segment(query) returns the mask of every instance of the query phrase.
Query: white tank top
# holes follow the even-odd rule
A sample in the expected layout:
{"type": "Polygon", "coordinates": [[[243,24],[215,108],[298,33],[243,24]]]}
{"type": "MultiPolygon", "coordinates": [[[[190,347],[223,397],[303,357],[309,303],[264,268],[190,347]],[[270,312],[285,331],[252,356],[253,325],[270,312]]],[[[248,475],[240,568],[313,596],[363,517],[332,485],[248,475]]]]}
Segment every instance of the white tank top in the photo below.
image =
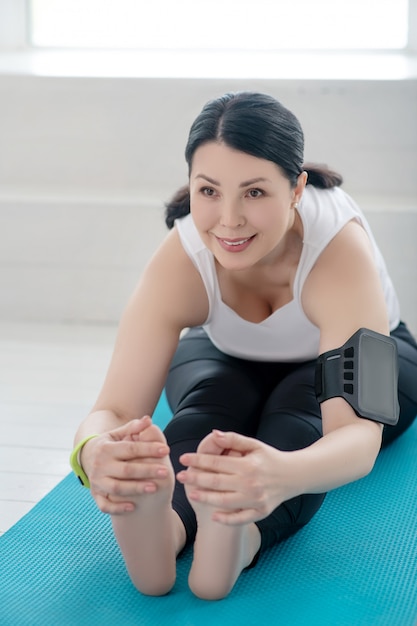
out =
{"type": "Polygon", "coordinates": [[[359,207],[344,191],[337,187],[327,190],[321,190],[308,185],[304,192],[298,209],[303,225],[303,246],[293,286],[293,299],[261,322],[255,323],[243,319],[222,301],[213,255],[206,247],[201,239],[190,214],[175,222],[183,246],[202,278],[208,295],[209,313],[203,327],[214,345],[224,353],[241,358],[252,360],[286,362],[298,362],[316,358],[319,353],[319,328],[310,322],[303,310],[301,296],[304,283],[320,254],[336,234],[352,219],[357,220],[367,232],[374,250],[375,258],[385,296],[391,331],[397,326],[400,320],[399,303],[380,251],[377,246],[367,221],[359,207]]]}

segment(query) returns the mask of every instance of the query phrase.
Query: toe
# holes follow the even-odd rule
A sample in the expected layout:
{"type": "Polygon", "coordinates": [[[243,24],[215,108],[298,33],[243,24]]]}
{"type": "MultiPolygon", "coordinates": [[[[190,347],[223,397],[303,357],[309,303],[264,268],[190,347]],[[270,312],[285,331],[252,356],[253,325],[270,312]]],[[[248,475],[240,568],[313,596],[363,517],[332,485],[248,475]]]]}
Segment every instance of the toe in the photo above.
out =
{"type": "Polygon", "coordinates": [[[139,440],[146,442],[159,442],[165,444],[167,443],[166,439],[163,433],[159,427],[152,423],[150,426],[140,433],[139,440]]]}
{"type": "Polygon", "coordinates": [[[220,447],[216,441],[213,433],[208,434],[200,443],[196,451],[200,453],[207,454],[220,455],[224,453],[224,448],[220,447]]]}

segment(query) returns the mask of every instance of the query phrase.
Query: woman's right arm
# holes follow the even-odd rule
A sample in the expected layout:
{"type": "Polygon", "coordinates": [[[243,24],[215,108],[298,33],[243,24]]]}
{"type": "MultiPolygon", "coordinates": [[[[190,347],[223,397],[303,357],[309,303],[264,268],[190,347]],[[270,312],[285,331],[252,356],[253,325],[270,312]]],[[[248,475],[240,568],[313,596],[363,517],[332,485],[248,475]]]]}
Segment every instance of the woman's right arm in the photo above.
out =
{"type": "Polygon", "coordinates": [[[110,365],[102,388],[93,409],[78,428],[75,438],[75,445],[90,434],[102,435],[89,440],[82,449],[80,457],[81,465],[90,480],[93,494],[98,493],[125,497],[132,490],[135,477],[125,475],[130,471],[125,461],[135,457],[135,437],[126,436],[126,428],[138,433],[145,426],[139,422],[131,422],[152,414],[164,386],[169,366],[183,328],[202,324],[207,317],[208,305],[206,293],[200,276],[182,247],[177,233],[174,229],[167,237],[148,264],[122,316],[110,365]]]}

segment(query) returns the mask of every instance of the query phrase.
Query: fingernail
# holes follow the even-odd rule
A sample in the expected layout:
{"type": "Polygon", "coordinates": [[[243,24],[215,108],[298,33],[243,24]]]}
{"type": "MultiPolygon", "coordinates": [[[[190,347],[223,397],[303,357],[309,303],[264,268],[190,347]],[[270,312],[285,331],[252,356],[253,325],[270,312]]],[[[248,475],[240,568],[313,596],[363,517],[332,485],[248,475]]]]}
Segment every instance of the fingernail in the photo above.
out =
{"type": "Polygon", "coordinates": [[[157,475],[161,477],[166,477],[168,474],[168,472],[166,468],[161,468],[157,470],[157,475]]]}
{"type": "Polygon", "coordinates": [[[212,432],[216,435],[221,438],[225,437],[225,433],[216,429],[212,429],[214,430],[212,432]]]}
{"type": "Polygon", "coordinates": [[[149,484],[145,485],[144,491],[147,493],[154,493],[156,490],[156,486],[153,484],[149,484]]]}

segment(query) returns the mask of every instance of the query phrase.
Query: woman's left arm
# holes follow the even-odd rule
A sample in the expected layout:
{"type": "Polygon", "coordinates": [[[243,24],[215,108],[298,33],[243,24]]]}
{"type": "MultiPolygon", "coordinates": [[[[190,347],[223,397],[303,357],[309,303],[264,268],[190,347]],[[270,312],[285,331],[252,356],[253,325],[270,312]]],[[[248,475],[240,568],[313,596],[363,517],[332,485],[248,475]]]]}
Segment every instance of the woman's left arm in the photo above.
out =
{"type": "MultiPolygon", "coordinates": [[[[306,281],[303,293],[303,307],[308,317],[320,330],[320,353],[340,347],[360,328],[365,328],[388,335],[389,329],[385,300],[369,237],[363,228],[356,222],[349,222],[336,236],[324,250],[306,281]]],[[[323,438],[306,448],[293,453],[294,472],[303,476],[303,493],[318,493],[337,487],[362,477],[371,472],[381,445],[382,425],[358,416],[344,398],[336,397],[321,403],[323,438]]]]}
{"type": "MultiPolygon", "coordinates": [[[[304,310],[312,322],[320,328],[320,353],[340,347],[360,328],[366,328],[389,336],[389,326],[385,300],[370,241],[364,229],[357,222],[349,222],[324,250],[306,282],[303,297],[304,310]]],[[[335,397],[321,403],[323,438],[305,449],[293,453],[303,466],[305,462],[311,471],[306,478],[305,492],[319,492],[331,489],[362,477],[371,471],[381,446],[382,428],[380,423],[357,416],[351,406],[342,398],[335,397]]]]}

